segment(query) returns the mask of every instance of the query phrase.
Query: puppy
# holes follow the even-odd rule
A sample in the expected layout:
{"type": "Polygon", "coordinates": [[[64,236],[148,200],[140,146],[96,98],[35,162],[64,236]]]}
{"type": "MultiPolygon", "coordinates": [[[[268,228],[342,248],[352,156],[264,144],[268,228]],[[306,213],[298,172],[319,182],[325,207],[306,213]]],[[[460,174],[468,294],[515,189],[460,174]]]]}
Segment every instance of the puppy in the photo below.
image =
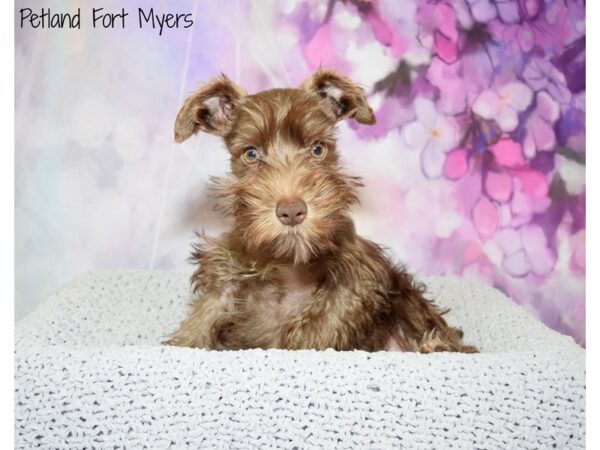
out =
{"type": "Polygon", "coordinates": [[[166,343],[171,345],[215,349],[278,348],[284,349],[389,350],[428,352],[441,351],[476,352],[476,348],[462,344],[462,331],[448,325],[435,305],[424,297],[424,289],[406,271],[389,260],[380,246],[357,235],[348,209],[357,201],[358,178],[345,174],[340,167],[335,135],[336,122],[350,118],[361,124],[373,125],[375,117],[363,90],[350,80],[332,70],[320,69],[296,89],[273,89],[251,95],[224,76],[212,80],[188,98],[179,112],[175,124],[175,140],[180,143],[201,130],[221,136],[231,156],[231,176],[212,180],[218,208],[234,220],[231,229],[218,238],[201,237],[201,242],[194,247],[192,259],[198,266],[191,279],[196,298],[191,312],[166,343]]]}

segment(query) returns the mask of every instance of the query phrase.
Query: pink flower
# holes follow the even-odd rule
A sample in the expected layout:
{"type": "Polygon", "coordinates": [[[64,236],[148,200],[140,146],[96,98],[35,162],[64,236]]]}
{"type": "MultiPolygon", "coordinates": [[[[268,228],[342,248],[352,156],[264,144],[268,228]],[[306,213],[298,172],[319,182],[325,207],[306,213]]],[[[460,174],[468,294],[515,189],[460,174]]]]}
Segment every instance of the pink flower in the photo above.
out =
{"type": "Polygon", "coordinates": [[[485,196],[481,196],[474,206],[472,211],[473,221],[476,230],[483,239],[486,239],[494,235],[499,225],[499,216],[497,207],[485,196]]]}
{"type": "Polygon", "coordinates": [[[494,120],[503,131],[508,132],[515,130],[518,125],[518,113],[525,110],[531,102],[533,93],[527,85],[519,82],[514,82],[506,85],[501,88],[496,92],[490,89],[486,90],[479,95],[475,101],[472,108],[477,115],[485,119],[494,120]]]}
{"type": "Polygon", "coordinates": [[[452,151],[448,154],[444,164],[444,173],[448,178],[453,180],[461,178],[468,170],[468,149],[463,148],[452,151]]]}
{"type": "Polygon", "coordinates": [[[404,126],[403,131],[404,142],[411,148],[421,152],[421,165],[425,175],[429,178],[436,178],[442,175],[447,152],[453,150],[458,145],[460,132],[458,125],[452,117],[448,117],[437,112],[432,101],[418,96],[414,102],[416,120],[404,126]]]}
{"type": "Polygon", "coordinates": [[[521,188],[524,194],[533,199],[542,199],[546,197],[548,193],[549,187],[548,181],[546,175],[541,172],[534,170],[525,170],[516,172],[516,177],[520,180],[521,188]]]}
{"type": "Polygon", "coordinates": [[[523,145],[524,154],[529,160],[535,156],[536,151],[549,151],[555,149],[556,141],[553,127],[560,115],[560,106],[546,92],[542,91],[537,94],[536,99],[536,108],[527,120],[525,125],[527,132],[523,145]]]}
{"type": "Polygon", "coordinates": [[[523,157],[522,147],[521,144],[509,138],[504,137],[488,148],[494,156],[497,163],[503,166],[513,168],[524,166],[526,163],[523,157]]]}
{"type": "Polygon", "coordinates": [[[536,213],[540,213],[546,210],[552,201],[547,197],[549,186],[546,176],[540,172],[529,170],[524,170],[516,173],[513,179],[513,185],[512,189],[513,193],[509,208],[506,212],[507,216],[507,222],[510,226],[517,227],[530,223],[536,213]]]}
{"type": "Polygon", "coordinates": [[[419,20],[423,30],[433,36],[433,49],[440,58],[447,63],[451,63],[457,60],[458,52],[458,32],[456,28],[457,19],[456,12],[451,6],[445,3],[429,4],[424,3],[419,6],[419,20]]]}
{"type": "Polygon", "coordinates": [[[436,31],[434,35],[434,47],[438,56],[446,62],[449,63],[456,61],[457,55],[458,50],[456,41],[448,37],[439,31],[436,31]]]}
{"type": "Polygon", "coordinates": [[[486,174],[484,182],[485,191],[491,199],[495,200],[502,203],[509,201],[512,194],[512,178],[508,173],[493,172],[491,171],[486,174]]]}

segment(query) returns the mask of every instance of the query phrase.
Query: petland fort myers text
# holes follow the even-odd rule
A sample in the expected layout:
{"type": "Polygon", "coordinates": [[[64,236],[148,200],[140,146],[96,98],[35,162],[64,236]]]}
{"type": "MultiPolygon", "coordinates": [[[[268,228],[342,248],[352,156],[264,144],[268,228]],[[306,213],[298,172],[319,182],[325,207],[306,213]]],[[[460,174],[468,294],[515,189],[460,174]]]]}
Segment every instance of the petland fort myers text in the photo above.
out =
{"type": "Polygon", "coordinates": [[[161,13],[152,8],[138,8],[134,11],[126,11],[125,7],[115,11],[110,11],[103,7],[92,8],[82,17],[81,7],[73,12],[56,12],[47,7],[36,10],[29,8],[21,8],[19,20],[21,28],[44,29],[81,29],[83,20],[83,26],[89,26],[95,29],[124,29],[131,26],[142,29],[144,28],[153,29],[161,36],[166,29],[188,28],[193,25],[193,13],[161,13]]]}

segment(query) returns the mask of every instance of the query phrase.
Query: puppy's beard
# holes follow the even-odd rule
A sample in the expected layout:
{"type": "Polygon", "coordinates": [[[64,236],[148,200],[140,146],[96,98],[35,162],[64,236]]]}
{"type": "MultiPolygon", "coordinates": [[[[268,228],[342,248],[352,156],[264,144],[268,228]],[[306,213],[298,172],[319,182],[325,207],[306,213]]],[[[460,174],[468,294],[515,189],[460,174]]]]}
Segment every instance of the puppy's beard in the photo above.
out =
{"type": "Polygon", "coordinates": [[[310,262],[324,253],[332,250],[336,247],[329,234],[316,232],[315,227],[305,223],[292,227],[276,224],[266,227],[258,222],[248,226],[241,238],[247,250],[251,253],[256,253],[267,259],[271,259],[295,265],[305,264],[310,262]],[[252,232],[260,228],[263,233],[252,232]]]}
{"type": "Polygon", "coordinates": [[[306,234],[305,230],[300,228],[302,225],[294,227],[290,227],[282,230],[272,244],[272,248],[273,254],[277,259],[281,259],[289,261],[295,264],[305,264],[318,255],[319,249],[306,234]]]}

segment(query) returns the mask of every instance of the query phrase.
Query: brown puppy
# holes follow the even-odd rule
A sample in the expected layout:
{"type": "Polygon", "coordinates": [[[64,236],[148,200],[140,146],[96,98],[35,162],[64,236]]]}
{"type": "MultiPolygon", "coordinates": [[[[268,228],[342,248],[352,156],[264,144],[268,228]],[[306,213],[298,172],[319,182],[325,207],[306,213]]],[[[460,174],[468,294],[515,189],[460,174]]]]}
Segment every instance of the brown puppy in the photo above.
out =
{"type": "Polygon", "coordinates": [[[224,76],[211,81],[187,99],[177,117],[174,137],[179,143],[201,130],[222,136],[231,156],[232,176],[215,180],[213,185],[219,208],[234,219],[233,228],[219,238],[202,237],[202,242],[194,248],[193,260],[199,265],[191,280],[197,297],[190,315],[170,338],[167,344],[212,349],[239,349],[256,348],[364,350],[373,351],[388,349],[425,352],[442,351],[475,352],[475,347],[462,345],[462,331],[447,325],[437,308],[423,296],[423,290],[406,271],[388,260],[379,246],[357,235],[347,209],[357,201],[356,189],[360,179],[341,173],[336,149],[335,126],[340,119],[351,118],[362,124],[375,124],[375,117],[362,89],[348,79],[331,70],[321,69],[309,78],[299,89],[273,89],[250,96],[224,76]]]}

